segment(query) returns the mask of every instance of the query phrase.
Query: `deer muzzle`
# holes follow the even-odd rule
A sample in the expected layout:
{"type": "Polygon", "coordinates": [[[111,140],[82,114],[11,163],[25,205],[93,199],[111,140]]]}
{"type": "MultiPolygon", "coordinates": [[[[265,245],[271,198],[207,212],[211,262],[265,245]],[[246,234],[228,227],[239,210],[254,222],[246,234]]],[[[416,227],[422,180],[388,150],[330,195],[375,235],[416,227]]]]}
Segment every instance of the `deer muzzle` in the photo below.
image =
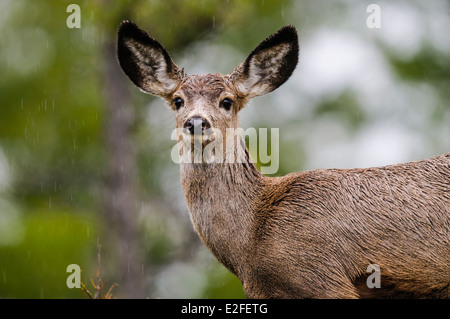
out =
{"type": "Polygon", "coordinates": [[[185,133],[189,133],[192,135],[200,135],[204,133],[205,131],[211,127],[209,121],[202,117],[196,116],[190,118],[184,123],[183,127],[185,131],[185,133]]]}

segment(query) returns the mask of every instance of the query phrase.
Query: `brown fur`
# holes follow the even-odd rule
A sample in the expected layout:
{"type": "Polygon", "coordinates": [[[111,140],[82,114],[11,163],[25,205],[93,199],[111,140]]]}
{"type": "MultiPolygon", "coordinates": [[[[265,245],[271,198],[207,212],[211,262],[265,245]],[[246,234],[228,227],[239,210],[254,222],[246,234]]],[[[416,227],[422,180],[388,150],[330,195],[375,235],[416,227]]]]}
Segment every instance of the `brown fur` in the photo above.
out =
{"type": "Polygon", "coordinates": [[[257,298],[328,298],[393,297],[448,298],[450,277],[450,225],[449,221],[450,203],[450,153],[427,160],[378,168],[346,170],[318,170],[291,174],[284,177],[270,178],[261,175],[251,163],[218,165],[184,164],[181,169],[182,184],[194,225],[201,238],[221,262],[240,278],[248,297],[257,298]],[[365,283],[368,274],[364,271],[371,262],[381,266],[381,289],[368,289],[365,283]]]}
{"type": "MultiPolygon", "coordinates": [[[[247,149],[244,163],[180,164],[181,181],[193,225],[200,238],[216,257],[222,263],[239,278],[249,298],[372,298],[387,297],[450,298],[450,153],[421,161],[375,168],[342,170],[332,169],[293,173],[283,177],[270,178],[262,175],[251,162],[247,149]],[[381,270],[381,288],[368,288],[366,283],[368,264],[378,264],[381,270]]],[[[205,119],[213,127],[222,130],[239,127],[238,114],[251,97],[267,93],[275,89],[289,78],[297,62],[298,49],[297,36],[294,27],[286,27],[264,41],[229,75],[212,74],[185,76],[168,58],[168,54],[156,40],[144,39],[143,31],[125,21],[119,32],[118,54],[120,63],[131,80],[149,93],[158,92],[174,110],[174,98],[183,99],[183,106],[178,109],[176,117],[177,128],[193,117],[205,119]],[[143,44],[149,46],[150,57],[135,52],[143,44]],[[232,108],[227,110],[220,106],[225,97],[233,100],[232,108]],[[162,65],[167,68],[167,74],[157,75],[162,65]],[[168,79],[176,79],[176,89],[172,84],[168,79]],[[152,80],[152,84],[142,83],[142,79],[152,80]]],[[[242,144],[242,136],[235,139],[242,144]]]]}

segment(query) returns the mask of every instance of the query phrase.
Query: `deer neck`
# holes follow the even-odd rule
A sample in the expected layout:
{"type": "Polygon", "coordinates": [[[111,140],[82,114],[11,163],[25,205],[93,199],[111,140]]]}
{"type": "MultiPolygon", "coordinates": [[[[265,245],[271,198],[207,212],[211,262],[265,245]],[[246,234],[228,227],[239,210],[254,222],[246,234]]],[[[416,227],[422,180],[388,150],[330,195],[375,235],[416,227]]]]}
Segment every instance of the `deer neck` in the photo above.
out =
{"type": "Polygon", "coordinates": [[[202,163],[180,163],[181,182],[193,225],[200,238],[216,257],[233,273],[238,274],[242,272],[238,265],[244,265],[243,260],[251,250],[252,240],[252,231],[255,216],[254,209],[262,189],[265,177],[257,170],[256,166],[252,163],[247,149],[245,147],[245,161],[240,163],[216,163],[212,164],[202,163]]]}

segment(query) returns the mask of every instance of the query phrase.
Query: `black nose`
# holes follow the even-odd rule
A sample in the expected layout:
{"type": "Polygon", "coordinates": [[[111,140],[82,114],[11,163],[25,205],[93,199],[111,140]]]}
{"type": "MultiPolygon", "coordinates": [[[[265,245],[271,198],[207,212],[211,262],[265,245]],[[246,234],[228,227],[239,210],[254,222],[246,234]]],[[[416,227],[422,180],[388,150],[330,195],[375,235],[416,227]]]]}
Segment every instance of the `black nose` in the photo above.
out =
{"type": "Polygon", "coordinates": [[[210,126],[207,120],[203,118],[199,117],[192,117],[185,122],[184,127],[185,129],[189,130],[190,134],[200,134],[210,127],[210,126]]]}

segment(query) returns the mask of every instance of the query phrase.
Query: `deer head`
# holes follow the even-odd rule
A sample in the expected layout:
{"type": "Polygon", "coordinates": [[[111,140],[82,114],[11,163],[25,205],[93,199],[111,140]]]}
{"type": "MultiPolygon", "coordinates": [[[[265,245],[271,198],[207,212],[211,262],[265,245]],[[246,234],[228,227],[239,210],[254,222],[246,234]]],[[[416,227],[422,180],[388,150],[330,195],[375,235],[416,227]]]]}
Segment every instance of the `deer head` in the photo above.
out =
{"type": "Polygon", "coordinates": [[[269,93],[284,83],[291,75],[297,65],[299,48],[296,29],[292,26],[285,26],[258,45],[243,62],[230,73],[226,75],[216,74],[194,75],[186,75],[172,60],[165,48],[157,41],[149,36],[131,21],[124,21],[119,28],[118,41],[118,58],[121,66],[125,73],[143,92],[162,97],[170,108],[176,112],[176,125],[185,135],[189,135],[190,141],[194,144],[194,137],[209,130],[208,138],[203,134],[202,143],[213,140],[217,131],[222,132],[224,137],[227,128],[239,128],[238,112],[243,109],[251,98],[269,93]]]}

